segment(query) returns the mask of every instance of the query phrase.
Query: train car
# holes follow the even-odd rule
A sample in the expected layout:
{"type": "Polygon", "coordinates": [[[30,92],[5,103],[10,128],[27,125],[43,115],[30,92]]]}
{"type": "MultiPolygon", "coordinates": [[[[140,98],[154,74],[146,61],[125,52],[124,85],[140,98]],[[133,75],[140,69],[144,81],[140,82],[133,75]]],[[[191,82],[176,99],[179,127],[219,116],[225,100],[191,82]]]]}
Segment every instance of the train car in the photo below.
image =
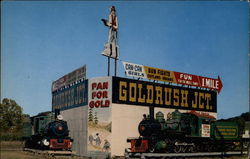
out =
{"type": "Polygon", "coordinates": [[[156,114],[156,118],[154,118],[154,109],[155,108],[151,107],[149,116],[144,115],[143,120],[139,123],[138,130],[140,136],[137,138],[128,138],[127,142],[131,143],[130,152],[173,152],[177,153],[184,152],[202,152],[221,151],[234,150],[238,146],[240,146],[241,141],[241,137],[238,124],[234,122],[217,122],[216,119],[211,116],[207,115],[202,115],[194,111],[187,113],[181,113],[177,110],[170,114],[168,119],[164,119],[162,114],[158,113],[156,114]]]}
{"type": "Polygon", "coordinates": [[[43,133],[44,130],[46,126],[47,125],[51,122],[55,120],[55,118],[53,114],[51,113],[53,112],[48,111],[46,112],[39,113],[38,115],[37,115],[30,118],[31,119],[32,129],[32,134],[39,134],[43,133]]]}
{"type": "Polygon", "coordinates": [[[32,127],[31,120],[29,115],[24,115],[23,123],[22,130],[22,138],[23,140],[27,140],[32,134],[32,127]]]}
{"type": "Polygon", "coordinates": [[[31,118],[33,129],[33,135],[26,140],[25,145],[26,148],[32,148],[46,150],[71,150],[72,146],[73,139],[69,137],[69,131],[66,120],[65,122],[60,114],[58,115],[56,119],[53,120],[53,116],[51,112],[47,112],[45,113],[41,113],[31,118]]]}

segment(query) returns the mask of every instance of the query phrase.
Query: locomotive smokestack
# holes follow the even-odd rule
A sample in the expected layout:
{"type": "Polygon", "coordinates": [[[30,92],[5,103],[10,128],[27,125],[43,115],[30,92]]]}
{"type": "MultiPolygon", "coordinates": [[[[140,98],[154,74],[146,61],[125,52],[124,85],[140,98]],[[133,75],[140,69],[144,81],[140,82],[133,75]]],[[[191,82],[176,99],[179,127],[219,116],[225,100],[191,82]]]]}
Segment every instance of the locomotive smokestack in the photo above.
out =
{"type": "Polygon", "coordinates": [[[56,119],[59,114],[60,116],[60,109],[55,109],[55,117],[54,115],[55,119],[56,119]]]}
{"type": "Polygon", "coordinates": [[[151,106],[149,108],[149,114],[150,120],[154,120],[154,108],[155,107],[151,106]]]}

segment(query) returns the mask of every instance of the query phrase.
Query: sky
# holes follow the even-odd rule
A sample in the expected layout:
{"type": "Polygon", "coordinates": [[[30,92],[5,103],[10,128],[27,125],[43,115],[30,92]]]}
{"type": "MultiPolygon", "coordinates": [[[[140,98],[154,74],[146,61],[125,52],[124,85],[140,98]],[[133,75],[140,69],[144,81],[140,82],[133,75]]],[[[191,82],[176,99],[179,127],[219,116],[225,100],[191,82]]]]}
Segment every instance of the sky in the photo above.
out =
{"type": "Polygon", "coordinates": [[[248,2],[211,1],[207,2],[189,1],[142,1],[138,2],[132,1],[37,1],[6,1],[2,3],[1,16],[1,99],[6,98],[14,99],[23,109],[24,113],[35,115],[40,112],[51,110],[51,82],[86,64],[87,66],[87,78],[107,76],[107,58],[101,55],[105,44],[108,39],[108,29],[102,23],[100,19],[108,17],[110,5],[116,6],[119,25],[118,33],[120,53],[120,60],[118,64],[118,76],[125,77],[122,61],[134,63],[168,70],[187,73],[216,79],[219,75],[224,86],[217,98],[217,104],[218,118],[228,118],[249,111],[249,37],[248,33],[249,23],[248,2]]]}

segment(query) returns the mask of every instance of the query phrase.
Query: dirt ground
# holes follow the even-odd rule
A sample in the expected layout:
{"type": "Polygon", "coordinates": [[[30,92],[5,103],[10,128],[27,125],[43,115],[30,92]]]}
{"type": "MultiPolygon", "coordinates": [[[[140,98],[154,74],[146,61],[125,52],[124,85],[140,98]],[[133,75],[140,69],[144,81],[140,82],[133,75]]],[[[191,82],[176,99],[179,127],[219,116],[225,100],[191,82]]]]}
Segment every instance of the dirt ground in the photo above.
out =
{"type": "MultiPolygon", "coordinates": [[[[50,159],[55,158],[55,157],[40,155],[29,152],[27,152],[23,151],[23,142],[15,141],[11,141],[5,142],[7,141],[1,141],[0,146],[1,144],[0,150],[1,148],[0,155],[0,159],[50,159]]],[[[89,159],[85,157],[81,157],[75,156],[71,157],[67,156],[68,157],[56,157],[56,159],[89,159]]],[[[248,157],[246,156],[235,156],[231,157],[224,157],[223,159],[248,159],[248,157]]],[[[221,159],[220,157],[204,157],[206,158],[201,158],[204,159],[221,159]]],[[[200,159],[198,158],[187,158],[190,159],[200,159]]]]}
{"type": "Polygon", "coordinates": [[[88,159],[85,157],[79,157],[75,156],[73,157],[69,156],[65,157],[56,157],[44,155],[35,154],[31,152],[29,152],[23,151],[23,147],[24,143],[19,141],[1,141],[1,145],[0,150],[1,148],[0,155],[0,159],[50,159],[54,158],[59,159],[88,159]]]}

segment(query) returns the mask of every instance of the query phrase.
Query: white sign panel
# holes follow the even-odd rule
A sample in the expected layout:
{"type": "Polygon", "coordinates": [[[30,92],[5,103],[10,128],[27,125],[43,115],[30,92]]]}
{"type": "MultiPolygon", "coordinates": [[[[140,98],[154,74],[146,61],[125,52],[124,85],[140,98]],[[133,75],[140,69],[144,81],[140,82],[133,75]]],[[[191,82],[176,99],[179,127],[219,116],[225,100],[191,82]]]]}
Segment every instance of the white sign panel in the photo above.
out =
{"type": "Polygon", "coordinates": [[[89,80],[89,100],[89,107],[92,108],[106,108],[110,107],[111,102],[112,98],[112,78],[110,77],[105,77],[101,78],[94,78],[89,80]]]}
{"type": "Polygon", "coordinates": [[[210,125],[208,124],[202,124],[202,137],[210,137],[210,125]]]}
{"type": "Polygon", "coordinates": [[[147,78],[147,76],[145,72],[144,67],[143,65],[136,64],[125,62],[123,62],[123,65],[127,76],[129,76],[141,78],[147,78]]]}
{"type": "Polygon", "coordinates": [[[88,141],[87,146],[88,154],[90,155],[97,154],[95,155],[99,155],[101,154],[105,156],[107,154],[111,152],[111,119],[112,119],[111,112],[112,90],[112,77],[104,77],[100,78],[94,78],[89,80],[88,91],[89,95],[88,112],[88,141]]]}

